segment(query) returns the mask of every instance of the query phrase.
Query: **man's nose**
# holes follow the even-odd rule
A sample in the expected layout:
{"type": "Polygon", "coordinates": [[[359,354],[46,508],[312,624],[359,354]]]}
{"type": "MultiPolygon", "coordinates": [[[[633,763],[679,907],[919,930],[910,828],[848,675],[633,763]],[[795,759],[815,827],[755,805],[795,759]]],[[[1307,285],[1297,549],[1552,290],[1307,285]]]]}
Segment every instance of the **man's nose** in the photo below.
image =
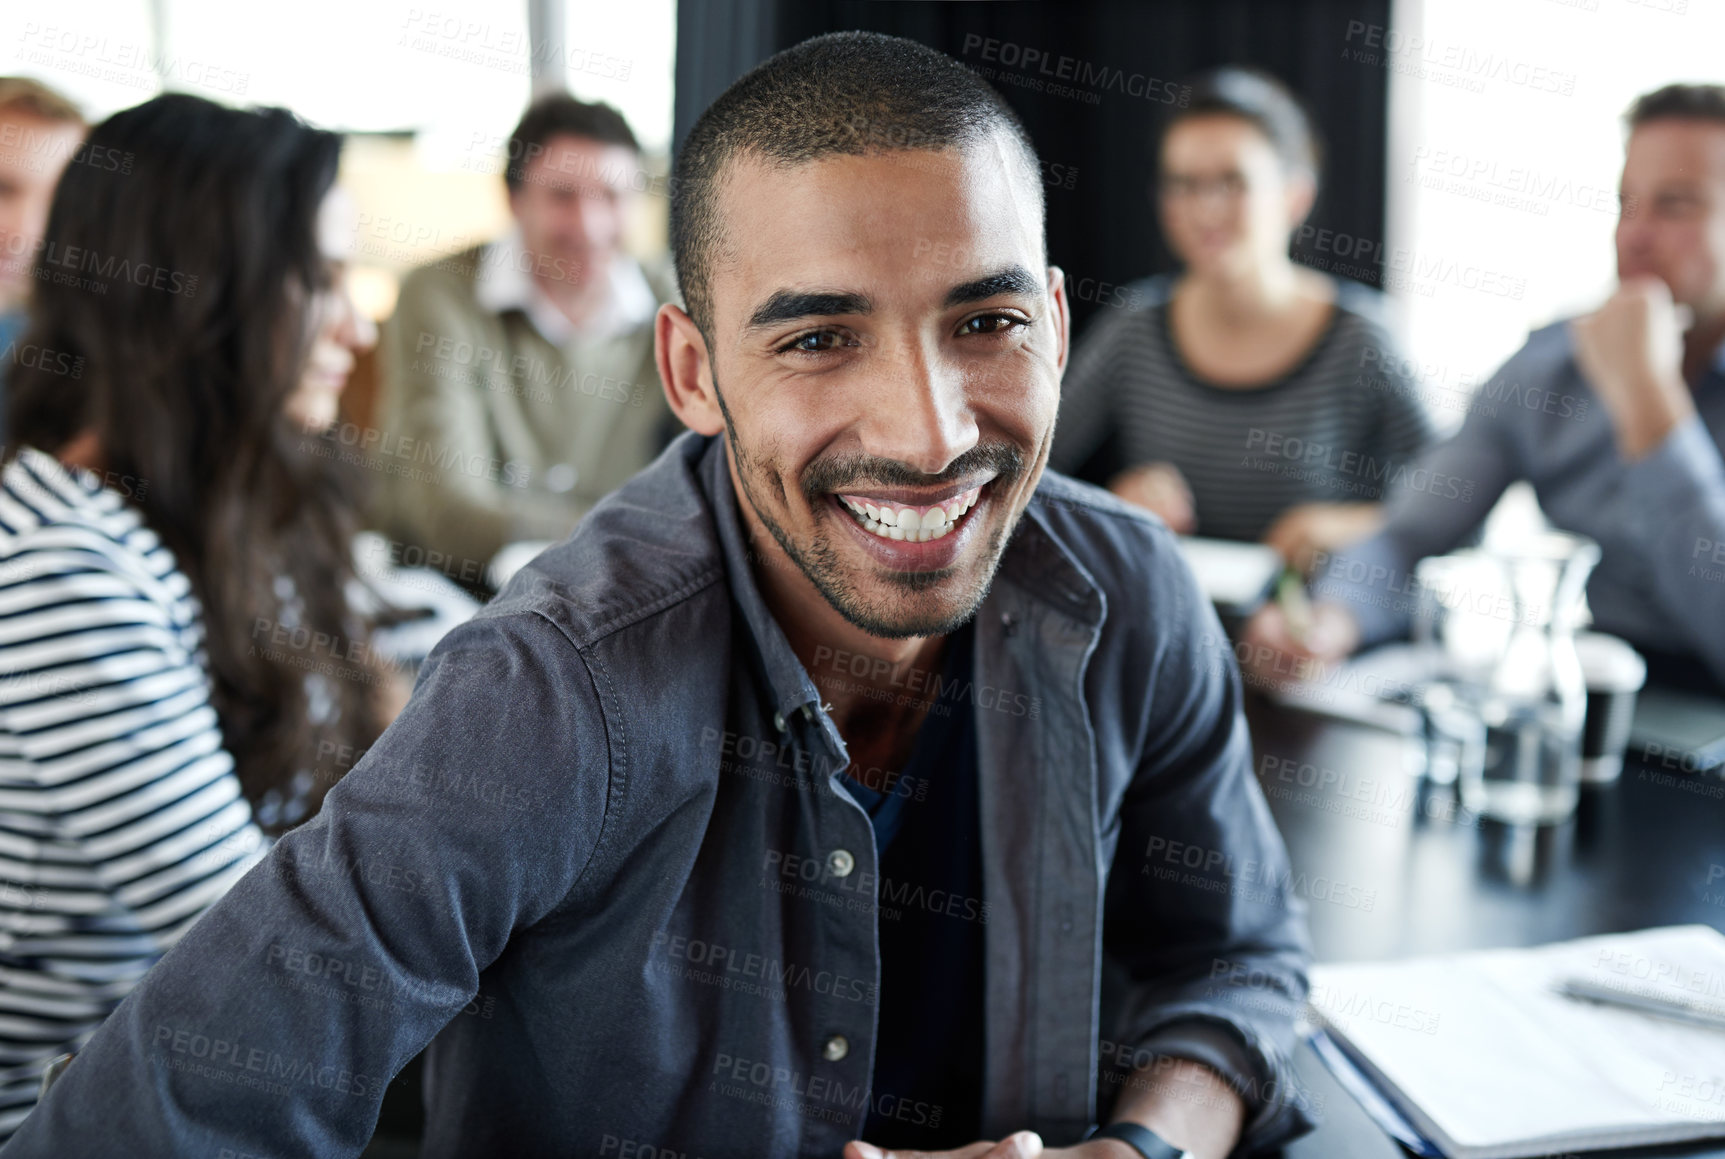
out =
{"type": "Polygon", "coordinates": [[[954,459],[977,444],[978,429],[967,388],[967,377],[962,370],[945,364],[936,353],[920,343],[903,346],[894,358],[882,359],[880,379],[868,402],[869,419],[865,424],[865,440],[869,454],[902,462],[930,476],[945,470],[954,459]]]}
{"type": "Polygon", "coordinates": [[[599,198],[588,194],[575,197],[570,210],[571,229],[578,238],[593,247],[608,244],[615,231],[612,214],[599,198]]]}
{"type": "Polygon", "coordinates": [[[1650,224],[1635,213],[1633,202],[1625,199],[1620,215],[1617,227],[1617,244],[1620,251],[1629,254],[1640,255],[1652,249],[1653,231],[1650,224]]]}
{"type": "Polygon", "coordinates": [[[343,291],[339,305],[342,313],[337,334],[338,340],[357,354],[369,350],[375,346],[378,338],[378,329],[376,324],[354,301],[351,293],[343,291]]]}

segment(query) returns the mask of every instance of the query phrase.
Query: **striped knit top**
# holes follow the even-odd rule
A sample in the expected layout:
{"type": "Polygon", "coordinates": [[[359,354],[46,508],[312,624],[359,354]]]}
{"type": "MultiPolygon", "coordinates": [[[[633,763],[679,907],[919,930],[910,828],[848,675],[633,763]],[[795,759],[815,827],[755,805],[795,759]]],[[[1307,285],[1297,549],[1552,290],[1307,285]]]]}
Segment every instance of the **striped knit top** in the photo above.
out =
{"type": "Polygon", "coordinates": [[[49,1058],[81,1045],[152,964],[260,857],[268,843],[253,822],[210,703],[200,607],[171,553],[118,492],[38,451],[25,447],[0,475],[0,1139],[10,1135],[35,1101],[39,1075],[49,1058]]]}
{"type": "Polygon", "coordinates": [[[1157,460],[1177,466],[1193,492],[1197,535],[1258,541],[1285,510],[1307,502],[1376,502],[1432,438],[1432,427],[1407,366],[1365,295],[1340,286],[1329,326],[1297,365],[1276,381],[1242,390],[1204,381],[1185,364],[1172,335],[1167,302],[1170,282],[1149,282],[1149,304],[1105,311],[1090,324],[1065,373],[1051,467],[1105,486],[1118,471],[1157,460]]]}

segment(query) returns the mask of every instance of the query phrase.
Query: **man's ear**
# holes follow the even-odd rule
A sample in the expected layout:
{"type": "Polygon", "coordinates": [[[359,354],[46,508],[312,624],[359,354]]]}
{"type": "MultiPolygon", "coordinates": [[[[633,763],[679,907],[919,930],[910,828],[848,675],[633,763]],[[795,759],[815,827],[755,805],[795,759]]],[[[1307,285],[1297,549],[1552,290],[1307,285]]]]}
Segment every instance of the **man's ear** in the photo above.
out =
{"type": "Polygon", "coordinates": [[[1287,213],[1290,231],[1297,231],[1312,211],[1317,197],[1317,183],[1315,177],[1301,170],[1288,180],[1286,197],[1287,213]]]}
{"type": "Polygon", "coordinates": [[[723,415],[714,389],[705,339],[687,313],[678,306],[666,304],[659,308],[655,322],[655,350],[657,367],[670,408],[687,427],[702,435],[716,435],[724,429],[723,415]]]}
{"type": "Polygon", "coordinates": [[[1052,319],[1056,332],[1058,355],[1057,367],[1063,372],[1068,360],[1069,351],[1070,317],[1069,303],[1064,286],[1064,272],[1059,266],[1049,265],[1047,273],[1047,286],[1054,308],[1052,319]]]}

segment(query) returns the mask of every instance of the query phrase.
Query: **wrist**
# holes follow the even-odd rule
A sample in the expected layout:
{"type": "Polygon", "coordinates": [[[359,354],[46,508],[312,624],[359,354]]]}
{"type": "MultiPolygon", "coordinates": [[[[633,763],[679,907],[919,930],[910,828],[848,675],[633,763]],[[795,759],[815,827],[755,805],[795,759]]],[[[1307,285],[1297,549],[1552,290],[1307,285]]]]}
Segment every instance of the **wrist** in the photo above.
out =
{"type": "Polygon", "coordinates": [[[1667,415],[1662,414],[1657,416],[1639,415],[1619,423],[1616,432],[1616,443],[1621,458],[1626,462],[1632,463],[1638,461],[1657,449],[1679,424],[1677,420],[1667,415]]]}
{"type": "Polygon", "coordinates": [[[1619,409],[1613,416],[1617,444],[1620,454],[1626,461],[1633,462],[1652,452],[1695,411],[1687,386],[1680,379],[1675,381],[1650,381],[1632,394],[1633,404],[1619,409]]]}
{"type": "Polygon", "coordinates": [[[1090,1137],[1090,1142],[1111,1144],[1121,1149],[1110,1152],[1117,1159],[1192,1159],[1193,1152],[1182,1146],[1175,1145],[1161,1135],[1140,1123],[1128,1119],[1116,1121],[1098,1128],[1090,1137]]]}

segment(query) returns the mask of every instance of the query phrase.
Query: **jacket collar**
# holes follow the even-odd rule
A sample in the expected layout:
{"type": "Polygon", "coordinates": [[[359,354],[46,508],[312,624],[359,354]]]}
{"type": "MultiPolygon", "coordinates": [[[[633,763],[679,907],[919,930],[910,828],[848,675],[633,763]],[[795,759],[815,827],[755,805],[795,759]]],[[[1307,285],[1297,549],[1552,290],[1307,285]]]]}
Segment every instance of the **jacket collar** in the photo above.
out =
{"type": "Polygon", "coordinates": [[[819,693],[765,601],[755,580],[751,561],[761,556],[750,544],[740,514],[738,498],[729,473],[724,436],[706,437],[706,447],[699,452],[698,476],[712,511],[731,597],[745,620],[750,638],[754,641],[780,727],[798,711],[820,705],[819,693]]]}

